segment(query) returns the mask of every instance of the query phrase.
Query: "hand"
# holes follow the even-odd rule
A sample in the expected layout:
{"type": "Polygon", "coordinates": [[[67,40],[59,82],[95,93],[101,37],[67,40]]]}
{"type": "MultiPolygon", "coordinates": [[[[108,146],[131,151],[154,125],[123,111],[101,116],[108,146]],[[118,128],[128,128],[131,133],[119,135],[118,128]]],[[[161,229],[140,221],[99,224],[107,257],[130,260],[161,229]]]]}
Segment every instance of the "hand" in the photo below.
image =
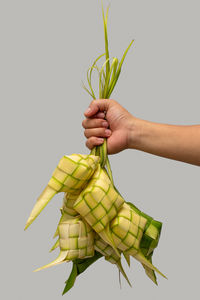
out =
{"type": "Polygon", "coordinates": [[[128,111],[115,101],[110,99],[101,99],[97,100],[93,100],[85,113],[86,119],[81,123],[85,129],[84,133],[87,139],[86,146],[90,149],[97,145],[101,145],[105,141],[101,138],[107,138],[107,148],[108,154],[114,154],[128,148],[138,150],[160,156],[200,166],[200,125],[175,125],[156,123],[136,118],[129,113],[128,111]]]}
{"type": "Polygon", "coordinates": [[[108,154],[114,154],[119,152],[125,149],[129,148],[129,142],[131,129],[133,128],[134,118],[129,112],[118,103],[114,100],[108,99],[100,99],[92,101],[89,107],[84,114],[86,118],[83,120],[82,125],[85,129],[84,133],[86,138],[87,138],[86,145],[90,150],[95,146],[100,145],[104,142],[103,138],[107,138],[107,148],[108,154]]]}

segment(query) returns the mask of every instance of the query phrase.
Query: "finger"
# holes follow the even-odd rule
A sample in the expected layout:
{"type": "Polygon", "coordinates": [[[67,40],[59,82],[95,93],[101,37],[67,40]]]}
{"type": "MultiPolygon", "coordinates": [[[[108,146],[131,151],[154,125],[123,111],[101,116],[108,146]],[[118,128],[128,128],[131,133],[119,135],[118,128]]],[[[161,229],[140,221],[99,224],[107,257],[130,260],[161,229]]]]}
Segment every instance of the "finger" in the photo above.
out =
{"type": "Polygon", "coordinates": [[[83,120],[82,124],[83,128],[87,129],[92,128],[98,128],[102,127],[107,128],[108,126],[108,122],[106,120],[102,119],[94,119],[87,118],[83,120]]]}
{"type": "Polygon", "coordinates": [[[97,114],[92,117],[95,118],[99,118],[104,119],[105,117],[105,113],[103,112],[98,112],[97,114]]]}
{"type": "Polygon", "coordinates": [[[94,147],[102,144],[103,144],[104,140],[103,138],[92,137],[88,139],[87,138],[86,145],[90,150],[94,147]]]}
{"type": "Polygon", "coordinates": [[[101,112],[107,111],[109,107],[110,103],[110,100],[108,99],[100,99],[96,100],[93,100],[90,104],[89,108],[84,112],[86,113],[84,113],[86,117],[91,117],[100,111],[101,112]]]}
{"type": "Polygon", "coordinates": [[[103,128],[93,128],[91,129],[85,129],[84,134],[86,138],[89,138],[93,136],[96,137],[109,137],[111,134],[111,130],[103,128]]]}

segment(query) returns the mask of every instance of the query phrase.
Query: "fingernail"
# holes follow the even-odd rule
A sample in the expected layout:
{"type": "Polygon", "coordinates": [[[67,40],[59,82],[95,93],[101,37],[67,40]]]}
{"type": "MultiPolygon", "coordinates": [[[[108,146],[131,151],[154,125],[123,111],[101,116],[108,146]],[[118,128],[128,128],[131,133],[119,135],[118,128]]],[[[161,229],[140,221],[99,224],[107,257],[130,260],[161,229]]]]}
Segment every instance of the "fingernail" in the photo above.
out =
{"type": "Polygon", "coordinates": [[[102,126],[105,127],[109,126],[108,125],[108,124],[105,120],[103,123],[102,121],[102,126]]]}
{"type": "Polygon", "coordinates": [[[106,128],[105,133],[108,137],[109,136],[111,135],[111,130],[107,129],[106,128]]]}
{"type": "Polygon", "coordinates": [[[86,109],[85,114],[87,114],[91,112],[91,108],[90,107],[86,109]]]}

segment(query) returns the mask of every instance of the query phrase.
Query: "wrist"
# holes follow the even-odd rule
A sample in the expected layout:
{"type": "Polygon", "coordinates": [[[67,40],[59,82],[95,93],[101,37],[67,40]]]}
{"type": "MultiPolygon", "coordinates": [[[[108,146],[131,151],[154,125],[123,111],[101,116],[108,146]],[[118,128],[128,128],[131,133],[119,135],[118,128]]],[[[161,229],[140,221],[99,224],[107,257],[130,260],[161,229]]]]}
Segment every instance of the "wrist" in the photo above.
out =
{"type": "Polygon", "coordinates": [[[138,118],[134,117],[132,117],[128,131],[128,148],[131,149],[138,149],[138,151],[140,146],[141,140],[141,138],[142,134],[141,134],[144,121],[138,118]]]}

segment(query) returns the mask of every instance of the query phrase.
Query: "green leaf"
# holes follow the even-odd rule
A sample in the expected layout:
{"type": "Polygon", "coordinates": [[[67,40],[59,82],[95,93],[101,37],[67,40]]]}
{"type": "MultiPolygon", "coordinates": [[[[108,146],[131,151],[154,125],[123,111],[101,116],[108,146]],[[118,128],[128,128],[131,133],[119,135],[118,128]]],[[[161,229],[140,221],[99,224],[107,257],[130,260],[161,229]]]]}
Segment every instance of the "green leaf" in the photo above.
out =
{"type": "Polygon", "coordinates": [[[99,72],[100,72],[97,65],[96,66],[97,61],[101,59],[104,55],[105,57],[105,53],[104,53],[100,55],[95,59],[95,60],[90,68],[88,69],[87,74],[87,80],[89,85],[90,91],[88,89],[82,81],[83,88],[87,91],[86,92],[90,94],[90,96],[94,99],[96,99],[96,97],[92,87],[92,82],[91,84],[92,77],[92,73],[93,69],[95,69],[99,72]]]}
{"type": "Polygon", "coordinates": [[[67,279],[65,283],[66,283],[65,287],[62,294],[63,295],[66,293],[73,287],[77,276],[84,272],[87,268],[100,258],[103,256],[103,255],[98,252],[95,251],[95,253],[93,257],[91,257],[83,259],[77,259],[73,261],[73,265],[72,270],[68,279],[67,279]]]}
{"type": "MultiPolygon", "coordinates": [[[[102,15],[103,17],[104,31],[105,47],[106,59],[109,59],[108,41],[107,26],[108,15],[109,5],[107,8],[106,13],[106,17],[104,14],[103,1],[102,3],[102,15]]],[[[106,74],[108,77],[108,75],[110,68],[110,64],[108,60],[108,64],[106,66],[106,74]]]]}
{"type": "Polygon", "coordinates": [[[107,154],[106,157],[106,162],[107,172],[112,184],[116,190],[116,187],[114,186],[114,182],[111,168],[110,163],[108,156],[107,154]]]}
{"type": "Polygon", "coordinates": [[[87,79],[91,92],[91,93],[93,97],[94,100],[96,97],[93,90],[91,82],[91,77],[94,66],[92,66],[92,67],[88,69],[87,74],[87,79]],[[90,71],[90,76],[89,74],[90,71]]]}
{"type": "Polygon", "coordinates": [[[74,285],[76,278],[78,275],[76,262],[73,262],[73,265],[71,273],[67,281],[65,282],[66,284],[62,294],[63,295],[69,291],[74,285]]]}
{"type": "Polygon", "coordinates": [[[83,82],[82,81],[82,86],[91,97],[93,98],[93,96],[89,90],[87,88],[83,82]]]}
{"type": "Polygon", "coordinates": [[[109,73],[108,75],[106,70],[106,75],[104,71],[105,65],[107,69],[107,65],[109,64],[109,57],[103,64],[100,71],[99,76],[99,97],[101,100],[104,96],[105,87],[107,79],[109,75],[109,73]]]}
{"type": "MultiPolygon", "coordinates": [[[[151,269],[144,265],[143,266],[145,270],[146,275],[157,285],[158,285],[156,276],[155,271],[151,269]]],[[[151,264],[152,262],[152,256],[153,252],[150,256],[146,257],[150,262],[151,264]]]]}
{"type": "Polygon", "coordinates": [[[78,259],[76,260],[78,272],[78,276],[79,275],[85,271],[86,269],[100,258],[103,256],[103,255],[98,252],[95,251],[95,253],[93,257],[91,257],[84,259],[78,259]]]}
{"type": "Polygon", "coordinates": [[[107,76],[104,88],[104,93],[103,98],[106,99],[108,98],[108,92],[110,88],[110,86],[112,83],[116,75],[116,72],[118,64],[118,59],[115,57],[112,62],[108,76],[107,76]],[[111,76],[112,73],[112,78],[111,76]]]}
{"type": "Polygon", "coordinates": [[[122,66],[128,51],[129,50],[131,46],[134,41],[133,39],[125,51],[119,64],[118,69],[116,73],[115,77],[112,83],[111,83],[108,95],[108,99],[109,98],[118,80],[121,70],[121,68],[122,66]]]}

